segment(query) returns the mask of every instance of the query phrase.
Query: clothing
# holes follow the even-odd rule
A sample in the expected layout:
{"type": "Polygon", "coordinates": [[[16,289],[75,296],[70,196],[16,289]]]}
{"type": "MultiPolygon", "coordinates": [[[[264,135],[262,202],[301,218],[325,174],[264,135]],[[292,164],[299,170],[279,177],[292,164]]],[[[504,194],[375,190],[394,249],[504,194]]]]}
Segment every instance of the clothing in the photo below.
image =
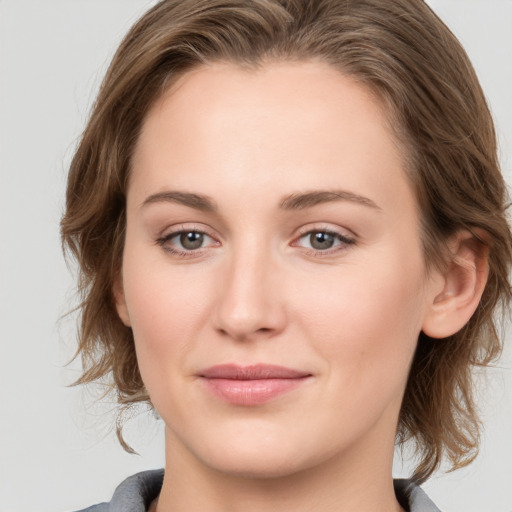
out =
{"type": "MultiPolygon", "coordinates": [[[[163,482],[164,470],[153,470],[139,473],[128,478],[119,485],[115,491],[110,503],[102,503],[82,510],[77,512],[146,512],[152,501],[156,498],[160,491],[163,482]]],[[[395,492],[398,500],[402,507],[409,512],[441,512],[428,497],[422,489],[411,482],[407,480],[394,480],[395,492]]]]}

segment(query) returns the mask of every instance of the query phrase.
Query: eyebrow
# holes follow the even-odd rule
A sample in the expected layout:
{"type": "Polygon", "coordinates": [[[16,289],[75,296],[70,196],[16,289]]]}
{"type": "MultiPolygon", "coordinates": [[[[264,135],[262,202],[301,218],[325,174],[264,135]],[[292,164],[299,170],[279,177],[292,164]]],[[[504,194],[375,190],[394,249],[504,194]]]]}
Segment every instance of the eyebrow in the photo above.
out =
{"type": "Polygon", "coordinates": [[[140,206],[145,207],[151,204],[166,202],[177,203],[188,207],[207,212],[217,212],[218,208],[214,200],[207,196],[193,193],[174,191],[166,191],[149,195],[140,206]]]}
{"type": "Polygon", "coordinates": [[[280,205],[281,208],[287,210],[300,210],[305,209],[324,203],[339,201],[347,201],[352,202],[378,210],[382,210],[375,202],[368,198],[349,191],[342,190],[326,191],[319,190],[302,193],[295,193],[283,199],[280,205]]]}
{"type": "MultiPolygon", "coordinates": [[[[375,202],[368,198],[348,191],[341,190],[327,191],[319,190],[292,194],[284,198],[280,204],[280,208],[286,210],[301,210],[313,207],[320,204],[338,201],[347,201],[352,202],[378,210],[382,210],[375,202]]],[[[166,202],[176,203],[202,211],[216,213],[218,209],[217,205],[213,199],[208,196],[199,194],[177,191],[166,191],[149,195],[142,204],[142,207],[157,203],[166,202]]]]}

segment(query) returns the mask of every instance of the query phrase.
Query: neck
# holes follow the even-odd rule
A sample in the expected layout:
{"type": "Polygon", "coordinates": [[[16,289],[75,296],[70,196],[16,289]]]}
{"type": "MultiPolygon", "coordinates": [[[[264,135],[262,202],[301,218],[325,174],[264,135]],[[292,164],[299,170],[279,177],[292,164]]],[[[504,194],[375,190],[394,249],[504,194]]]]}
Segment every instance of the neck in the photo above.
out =
{"type": "Polygon", "coordinates": [[[324,512],[361,512],[403,512],[395,497],[391,475],[393,450],[383,451],[383,446],[394,446],[388,439],[375,439],[375,443],[367,443],[363,452],[355,446],[349,452],[336,456],[308,469],[277,477],[259,477],[221,472],[201,462],[174,439],[171,433],[167,432],[166,439],[167,462],[162,490],[155,508],[156,512],[187,512],[199,510],[203,512],[267,512],[289,510],[296,512],[310,512],[318,509],[324,512]]]}

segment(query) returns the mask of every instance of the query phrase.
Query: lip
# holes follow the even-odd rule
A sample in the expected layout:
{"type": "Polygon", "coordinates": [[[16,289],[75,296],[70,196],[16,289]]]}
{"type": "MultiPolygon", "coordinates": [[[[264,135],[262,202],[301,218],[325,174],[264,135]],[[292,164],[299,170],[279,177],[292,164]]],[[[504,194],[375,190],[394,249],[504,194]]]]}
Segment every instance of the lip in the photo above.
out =
{"type": "Polygon", "coordinates": [[[275,398],[291,391],[305,383],[313,374],[281,366],[266,364],[260,364],[245,366],[234,364],[224,364],[211,367],[201,371],[198,375],[205,385],[208,391],[223,400],[235,405],[253,406],[265,404],[275,398]]]}

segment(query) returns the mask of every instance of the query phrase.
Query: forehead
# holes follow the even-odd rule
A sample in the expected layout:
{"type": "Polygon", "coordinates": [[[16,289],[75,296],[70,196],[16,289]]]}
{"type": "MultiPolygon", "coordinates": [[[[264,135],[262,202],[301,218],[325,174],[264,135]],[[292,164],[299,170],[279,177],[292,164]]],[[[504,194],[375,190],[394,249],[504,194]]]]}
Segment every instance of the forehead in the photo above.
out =
{"type": "Polygon", "coordinates": [[[375,95],[351,78],[323,62],[273,62],[256,69],[243,69],[232,64],[222,63],[199,67],[183,75],[153,106],[145,120],[134,156],[132,182],[149,193],[165,187],[182,188],[199,187],[207,195],[218,193],[219,184],[226,181],[247,196],[257,183],[266,183],[268,187],[289,187],[283,193],[317,188],[320,180],[322,187],[367,190],[390,199],[398,187],[405,187],[404,157],[389,126],[387,113],[375,95]]]}
{"type": "Polygon", "coordinates": [[[183,128],[194,123],[196,130],[199,125],[204,127],[204,132],[227,127],[224,123],[229,118],[243,128],[255,128],[257,123],[270,115],[273,124],[285,124],[290,128],[295,121],[294,127],[323,123],[325,127],[324,136],[329,133],[330,118],[340,113],[344,116],[372,117],[373,125],[388,126],[389,110],[371,90],[351,77],[344,75],[332,66],[320,61],[291,62],[271,61],[257,68],[246,68],[230,63],[220,62],[197,67],[180,76],[155,102],[143,123],[142,138],[151,130],[150,126],[165,122],[162,118],[178,117],[183,128]]]}

